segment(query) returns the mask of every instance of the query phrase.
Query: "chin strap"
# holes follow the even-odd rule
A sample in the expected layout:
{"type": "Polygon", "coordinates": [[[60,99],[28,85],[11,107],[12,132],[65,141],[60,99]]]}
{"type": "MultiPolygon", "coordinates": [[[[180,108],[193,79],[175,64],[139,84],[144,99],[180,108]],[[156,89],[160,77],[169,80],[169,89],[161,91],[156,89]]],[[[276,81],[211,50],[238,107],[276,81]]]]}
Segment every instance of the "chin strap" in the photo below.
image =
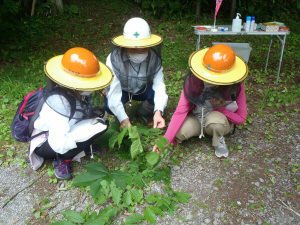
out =
{"type": "Polygon", "coordinates": [[[201,134],[199,136],[200,140],[202,137],[205,137],[203,131],[203,121],[204,111],[204,107],[200,108],[202,109],[201,124],[201,134]]]}
{"type": "Polygon", "coordinates": [[[94,155],[93,157],[93,152],[92,143],[90,146],[91,155],[91,159],[93,159],[94,155]]]}
{"type": "Polygon", "coordinates": [[[132,101],[133,94],[130,94],[128,91],[129,103],[130,108],[132,105],[131,103],[132,101]]]}

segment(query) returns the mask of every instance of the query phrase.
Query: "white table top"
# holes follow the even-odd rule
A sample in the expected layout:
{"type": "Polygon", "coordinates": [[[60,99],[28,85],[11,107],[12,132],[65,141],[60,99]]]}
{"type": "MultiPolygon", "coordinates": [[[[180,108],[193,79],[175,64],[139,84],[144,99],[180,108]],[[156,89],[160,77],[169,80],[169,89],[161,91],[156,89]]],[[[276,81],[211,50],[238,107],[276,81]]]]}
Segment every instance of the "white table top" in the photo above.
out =
{"type": "MultiPolygon", "coordinates": [[[[199,31],[195,29],[195,34],[198,35],[289,35],[290,33],[290,31],[285,31],[271,32],[267,32],[260,29],[257,30],[252,32],[247,32],[242,28],[241,32],[233,32],[232,29],[232,25],[217,25],[216,28],[221,27],[226,27],[229,29],[226,31],[222,31],[218,30],[217,32],[207,31],[199,31]]],[[[201,27],[209,27],[213,28],[213,26],[205,25],[201,25],[201,27]]],[[[193,26],[194,28],[197,26],[193,26]]]]}

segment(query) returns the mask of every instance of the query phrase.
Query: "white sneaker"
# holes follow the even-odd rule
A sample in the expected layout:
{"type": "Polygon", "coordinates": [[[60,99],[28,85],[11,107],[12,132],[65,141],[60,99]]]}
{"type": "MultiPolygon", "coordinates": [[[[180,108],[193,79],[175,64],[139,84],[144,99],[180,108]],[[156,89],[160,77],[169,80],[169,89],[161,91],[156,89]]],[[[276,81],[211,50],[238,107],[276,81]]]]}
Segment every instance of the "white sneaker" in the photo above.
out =
{"type": "Polygon", "coordinates": [[[229,152],[225,142],[225,140],[223,136],[220,138],[220,142],[218,146],[214,146],[215,150],[215,155],[219,158],[224,158],[228,157],[229,152]]]}

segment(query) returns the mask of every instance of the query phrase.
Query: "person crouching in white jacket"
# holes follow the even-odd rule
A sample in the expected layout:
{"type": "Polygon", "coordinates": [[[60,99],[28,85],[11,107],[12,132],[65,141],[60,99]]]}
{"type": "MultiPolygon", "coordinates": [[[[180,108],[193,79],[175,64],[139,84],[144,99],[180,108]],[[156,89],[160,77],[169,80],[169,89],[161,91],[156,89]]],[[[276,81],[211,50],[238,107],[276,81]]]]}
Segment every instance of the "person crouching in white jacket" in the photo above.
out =
{"type": "Polygon", "coordinates": [[[32,168],[35,170],[41,166],[45,159],[52,159],[55,175],[59,179],[66,180],[72,178],[71,160],[79,160],[89,149],[92,153],[92,145],[93,141],[108,129],[108,123],[104,117],[104,110],[93,105],[90,97],[93,91],[103,89],[109,85],[113,80],[112,71],[104,64],[99,61],[94,54],[85,48],[76,47],[69,50],[63,55],[56,56],[47,61],[44,66],[44,70],[49,79],[48,83],[44,89],[43,95],[44,101],[43,105],[38,117],[35,121],[32,136],[38,135],[30,141],[29,157],[32,168]],[[41,136],[37,134],[44,132],[41,136]]]}

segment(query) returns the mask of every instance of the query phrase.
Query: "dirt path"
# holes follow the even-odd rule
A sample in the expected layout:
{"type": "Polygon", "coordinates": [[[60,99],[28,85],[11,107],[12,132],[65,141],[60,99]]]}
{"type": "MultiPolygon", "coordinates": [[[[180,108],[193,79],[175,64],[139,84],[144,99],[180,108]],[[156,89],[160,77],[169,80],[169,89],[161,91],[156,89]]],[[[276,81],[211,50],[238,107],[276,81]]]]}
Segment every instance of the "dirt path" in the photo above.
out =
{"type": "MultiPolygon", "coordinates": [[[[275,122],[272,141],[265,138],[265,128],[262,128],[266,117],[254,118],[252,123],[241,130],[237,130],[234,135],[226,138],[228,146],[232,147],[229,158],[222,161],[216,158],[211,147],[209,138],[200,141],[196,138],[183,144],[179,147],[186,150],[184,156],[169,163],[172,167],[171,178],[171,187],[175,190],[184,191],[193,195],[189,203],[185,205],[180,205],[174,216],[166,216],[157,220],[157,224],[300,224],[300,199],[299,180],[300,144],[299,125],[294,121],[299,121],[299,116],[296,112],[294,116],[295,120],[288,123],[280,122],[275,122]],[[294,125],[295,129],[291,129],[294,125]]],[[[0,224],[47,224],[58,219],[62,219],[61,211],[71,209],[79,212],[84,210],[84,207],[90,205],[92,209],[100,206],[94,205],[89,192],[72,187],[70,182],[61,182],[49,184],[49,177],[46,169],[34,172],[29,168],[23,169],[17,164],[11,164],[7,167],[2,165],[0,175],[0,224]]],[[[163,193],[163,183],[153,183],[150,192],[163,193]]],[[[114,224],[120,224],[126,220],[126,215],[120,215],[114,219],[114,224]]],[[[81,164],[89,163],[90,159],[86,156],[81,164]]],[[[142,205],[135,210],[142,213],[144,209],[142,205]]],[[[78,162],[75,167],[81,167],[78,162]]]]}

